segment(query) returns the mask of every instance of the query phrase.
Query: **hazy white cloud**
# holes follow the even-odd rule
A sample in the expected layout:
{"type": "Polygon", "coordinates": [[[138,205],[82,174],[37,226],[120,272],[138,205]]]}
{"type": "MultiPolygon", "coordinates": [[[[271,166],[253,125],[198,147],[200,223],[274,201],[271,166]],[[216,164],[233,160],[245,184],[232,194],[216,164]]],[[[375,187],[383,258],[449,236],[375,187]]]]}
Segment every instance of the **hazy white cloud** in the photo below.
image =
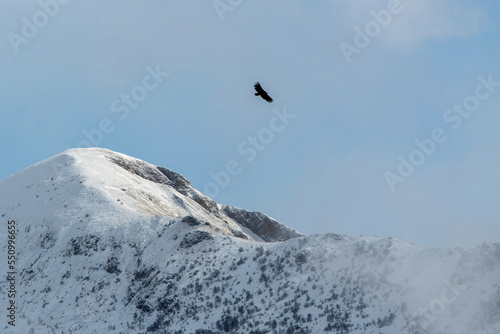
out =
{"type": "Polygon", "coordinates": [[[387,37],[382,39],[386,42],[393,45],[408,46],[430,39],[443,39],[452,37],[465,38],[479,31],[483,25],[485,18],[484,13],[475,8],[462,6],[458,1],[443,1],[421,0],[409,2],[404,5],[408,8],[402,13],[400,18],[394,21],[393,25],[388,32],[387,37]]]}
{"type": "Polygon", "coordinates": [[[442,39],[454,37],[465,38],[479,31],[485,24],[486,16],[484,12],[470,3],[465,4],[461,1],[443,0],[444,1],[424,0],[366,0],[352,1],[344,0],[342,4],[342,9],[346,14],[344,18],[345,25],[356,26],[363,30],[367,22],[374,20],[372,11],[377,12],[388,9],[389,3],[397,3],[398,13],[391,16],[390,22],[386,27],[382,27],[380,33],[376,38],[391,46],[397,47],[412,48],[425,41],[433,39],[442,39]]]}

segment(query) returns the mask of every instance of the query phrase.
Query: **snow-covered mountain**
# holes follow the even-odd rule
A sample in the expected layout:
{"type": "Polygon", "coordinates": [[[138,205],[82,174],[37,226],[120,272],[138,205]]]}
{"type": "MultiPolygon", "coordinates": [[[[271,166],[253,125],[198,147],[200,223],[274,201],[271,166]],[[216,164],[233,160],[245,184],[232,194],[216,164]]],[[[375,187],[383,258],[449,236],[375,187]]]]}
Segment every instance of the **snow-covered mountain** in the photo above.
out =
{"type": "Polygon", "coordinates": [[[94,148],[69,150],[32,166],[0,182],[0,213],[3,229],[0,233],[3,254],[2,277],[7,275],[7,221],[16,221],[16,327],[7,323],[10,282],[4,279],[0,281],[2,320],[1,333],[261,333],[379,333],[388,334],[459,333],[500,334],[500,244],[485,243],[473,249],[429,249],[391,238],[357,237],[335,234],[305,236],[261,213],[220,205],[194,188],[185,177],[171,170],[105,149],[94,148]]]}

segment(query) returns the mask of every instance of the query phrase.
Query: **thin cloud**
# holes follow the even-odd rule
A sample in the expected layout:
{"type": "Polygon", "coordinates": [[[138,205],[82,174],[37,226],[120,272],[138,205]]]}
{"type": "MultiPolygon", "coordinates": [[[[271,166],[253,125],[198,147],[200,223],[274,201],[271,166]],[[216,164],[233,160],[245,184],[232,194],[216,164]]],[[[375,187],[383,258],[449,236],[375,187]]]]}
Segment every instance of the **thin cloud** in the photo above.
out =
{"type": "MultiPolygon", "coordinates": [[[[407,0],[393,1],[398,4],[398,14],[392,15],[390,22],[376,38],[381,40],[388,46],[400,48],[414,48],[423,42],[435,39],[458,38],[466,38],[478,32],[486,25],[487,17],[483,11],[470,5],[466,5],[461,2],[448,0],[444,1],[422,0],[417,1],[407,0]]],[[[371,11],[378,12],[388,9],[388,2],[379,0],[363,0],[354,2],[345,0],[340,5],[345,14],[344,21],[346,25],[357,26],[361,29],[370,21],[375,20],[371,11]]]]}

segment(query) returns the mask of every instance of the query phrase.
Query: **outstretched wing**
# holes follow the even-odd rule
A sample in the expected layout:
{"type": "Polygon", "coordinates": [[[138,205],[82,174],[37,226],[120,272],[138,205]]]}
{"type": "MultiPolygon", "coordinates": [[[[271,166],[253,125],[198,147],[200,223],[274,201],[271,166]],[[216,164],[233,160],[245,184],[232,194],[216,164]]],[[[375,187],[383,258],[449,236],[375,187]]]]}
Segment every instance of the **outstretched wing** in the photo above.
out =
{"type": "Polygon", "coordinates": [[[270,103],[274,100],[268,95],[268,94],[261,86],[259,82],[256,82],[254,85],[254,87],[258,94],[259,95],[265,100],[270,103]]]}
{"type": "Polygon", "coordinates": [[[256,82],[254,85],[254,87],[256,91],[259,95],[264,92],[264,91],[259,82],[256,82]]]}
{"type": "Polygon", "coordinates": [[[270,103],[274,101],[273,100],[265,91],[264,94],[261,94],[261,97],[265,100],[270,103]]]}

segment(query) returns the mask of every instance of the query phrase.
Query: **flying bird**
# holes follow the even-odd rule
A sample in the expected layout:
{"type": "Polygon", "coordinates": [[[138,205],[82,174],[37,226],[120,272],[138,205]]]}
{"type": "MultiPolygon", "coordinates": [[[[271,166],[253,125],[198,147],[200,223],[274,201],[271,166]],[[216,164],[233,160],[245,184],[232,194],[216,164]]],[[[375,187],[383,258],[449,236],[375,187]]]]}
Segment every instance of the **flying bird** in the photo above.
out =
{"type": "Polygon", "coordinates": [[[254,83],[254,87],[256,91],[255,96],[260,96],[265,100],[270,103],[274,101],[273,100],[268,94],[261,86],[259,82],[254,83]]]}

